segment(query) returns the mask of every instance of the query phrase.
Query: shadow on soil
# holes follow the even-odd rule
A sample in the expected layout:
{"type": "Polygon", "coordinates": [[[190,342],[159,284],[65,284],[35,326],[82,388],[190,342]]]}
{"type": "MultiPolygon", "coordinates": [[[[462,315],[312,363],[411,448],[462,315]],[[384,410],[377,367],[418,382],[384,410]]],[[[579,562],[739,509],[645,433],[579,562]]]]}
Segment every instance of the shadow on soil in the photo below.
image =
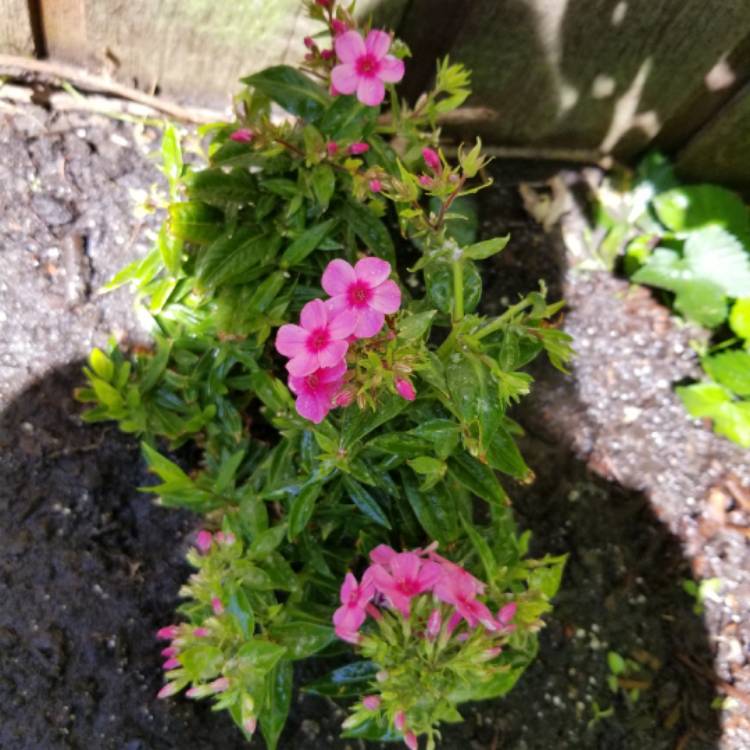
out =
{"type": "MultiPolygon", "coordinates": [[[[121,436],[113,426],[82,426],[71,392],[80,381],[80,363],[72,363],[23,391],[0,417],[0,699],[0,747],[9,750],[99,749],[103,750],[232,749],[246,746],[226,717],[212,714],[205,706],[181,699],[159,703],[154,696],[160,685],[158,649],[153,631],[172,620],[179,586],[189,573],[182,559],[195,522],[189,514],[160,508],[134,488],[145,481],[136,441],[121,436]]],[[[528,431],[522,446],[537,479],[533,485],[510,487],[521,527],[533,530],[535,555],[569,553],[570,559],[557,606],[542,637],[540,657],[506,700],[467,707],[465,724],[447,728],[442,748],[488,750],[512,749],[713,750],[718,747],[719,727],[712,681],[712,651],[700,616],[680,585],[691,573],[677,541],[655,517],[645,496],[597,477],[589,457],[574,454],[571,437],[587,416],[577,400],[575,378],[564,378],[544,366],[537,368],[535,390],[515,416],[528,431]],[[632,662],[616,693],[607,684],[609,650],[632,662]],[[558,416],[555,404],[565,401],[566,420],[558,416]],[[556,399],[543,399],[552,389],[556,399]]],[[[546,277],[553,298],[560,296],[564,260],[557,244],[527,220],[517,195],[517,178],[505,167],[503,180],[484,199],[485,228],[496,235],[510,231],[515,239],[487,277],[487,299],[511,301],[546,277]]],[[[342,714],[320,698],[301,697],[295,706],[281,748],[357,748],[356,743],[335,740],[342,714]]]]}

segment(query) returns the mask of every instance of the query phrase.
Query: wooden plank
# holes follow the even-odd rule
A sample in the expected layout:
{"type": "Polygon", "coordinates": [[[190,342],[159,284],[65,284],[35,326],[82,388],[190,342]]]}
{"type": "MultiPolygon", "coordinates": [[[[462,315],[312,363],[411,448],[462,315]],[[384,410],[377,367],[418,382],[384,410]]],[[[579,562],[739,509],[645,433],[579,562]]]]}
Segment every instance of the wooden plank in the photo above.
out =
{"type": "Polygon", "coordinates": [[[66,61],[75,60],[81,63],[86,62],[87,47],[86,26],[86,7],[85,0],[39,0],[39,7],[47,57],[66,61]]]}
{"type": "Polygon", "coordinates": [[[55,54],[64,61],[87,66],[97,71],[106,70],[123,82],[179,99],[225,106],[229,95],[239,88],[238,78],[267,65],[300,59],[304,52],[302,37],[311,30],[299,0],[235,0],[231,3],[212,0],[130,0],[126,3],[103,2],[99,0],[44,0],[43,21],[55,54]],[[81,36],[72,45],[63,39],[66,13],[81,36]]]}
{"type": "MultiPolygon", "coordinates": [[[[465,134],[477,133],[503,145],[551,145],[573,148],[603,148],[625,158],[639,152],[669,124],[671,139],[685,138],[699,123],[691,121],[682,126],[673,119],[685,110],[685,105],[706,90],[707,77],[750,33],[750,2],[744,0],[538,0],[474,0],[463,5],[461,17],[451,21],[457,28],[449,53],[472,69],[475,94],[469,104],[489,106],[496,114],[493,120],[470,124],[465,134]]],[[[421,30],[422,37],[434,34],[434,25],[424,20],[433,17],[434,0],[414,0],[405,18],[404,29],[421,30]]],[[[416,55],[420,52],[419,34],[405,35],[416,55]]],[[[718,82],[731,95],[731,85],[718,82]]]]}
{"type": "Polygon", "coordinates": [[[717,181],[743,189],[747,192],[750,188],[750,85],[747,85],[704,127],[692,138],[678,154],[677,166],[679,175],[687,179],[698,181],[717,181]]]}
{"type": "Polygon", "coordinates": [[[35,49],[31,20],[27,0],[0,0],[0,53],[19,55],[34,55],[35,49]]]}

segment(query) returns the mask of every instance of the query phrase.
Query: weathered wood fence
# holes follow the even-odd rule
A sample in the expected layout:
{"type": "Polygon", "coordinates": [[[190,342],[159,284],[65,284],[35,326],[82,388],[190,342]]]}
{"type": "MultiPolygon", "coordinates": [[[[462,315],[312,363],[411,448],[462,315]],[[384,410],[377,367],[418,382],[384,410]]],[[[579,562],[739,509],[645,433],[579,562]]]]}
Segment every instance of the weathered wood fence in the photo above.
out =
{"type": "MultiPolygon", "coordinates": [[[[403,89],[413,95],[430,82],[435,58],[447,54],[472,68],[475,93],[470,105],[484,109],[465,128],[499,145],[601,150],[629,159],[653,143],[674,153],[685,176],[750,187],[750,0],[359,0],[360,13],[395,28],[415,53],[403,89]]],[[[0,52],[45,57],[83,66],[139,88],[179,100],[205,104],[225,103],[241,76],[270,63],[297,60],[304,52],[302,37],[311,30],[299,0],[0,0],[0,52]]]]}

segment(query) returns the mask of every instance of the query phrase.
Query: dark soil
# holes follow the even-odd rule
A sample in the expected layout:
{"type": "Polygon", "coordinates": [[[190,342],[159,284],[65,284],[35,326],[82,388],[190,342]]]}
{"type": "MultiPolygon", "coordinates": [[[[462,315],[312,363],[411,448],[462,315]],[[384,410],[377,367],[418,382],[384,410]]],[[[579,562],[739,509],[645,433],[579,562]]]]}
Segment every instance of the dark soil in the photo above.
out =
{"type": "MultiPolygon", "coordinates": [[[[557,231],[546,234],[524,211],[516,188],[519,180],[542,180],[557,168],[502,164],[482,204],[483,227],[490,233],[512,232],[513,240],[487,277],[487,298],[512,301],[542,278],[569,302],[564,327],[574,336],[578,355],[570,377],[538,365],[534,391],[515,415],[528,432],[522,446],[537,478],[532,485],[511,487],[521,527],[533,529],[535,554],[567,552],[570,558],[562,591],[542,637],[541,655],[507,699],[466,708],[466,723],[446,729],[443,748],[485,750],[611,749],[616,750],[737,750],[750,747],[748,645],[750,641],[750,559],[746,532],[750,519],[748,454],[687,419],[672,390],[673,383],[698,372],[688,341],[697,333],[679,325],[651,297],[606,274],[572,270],[557,231]],[[636,701],[607,687],[609,650],[637,663],[626,686],[641,689],[636,701]],[[695,601],[681,590],[683,580],[720,578],[702,616],[693,612],[695,601]],[[728,691],[735,697],[715,707],[728,691]]],[[[183,698],[161,702],[154,697],[161,683],[155,629],[171,621],[179,586],[189,572],[182,560],[197,520],[189,514],[163,509],[135,489],[145,478],[136,443],[109,426],[85,426],[72,396],[86,352],[114,331],[138,337],[127,293],[97,297],[95,291],[123,263],[145,252],[149,239],[131,216],[130,188],[146,189],[159,177],[146,155],[157,141],[154,132],[111,120],[58,114],[30,108],[0,115],[0,172],[5,198],[0,209],[3,266],[0,305],[4,334],[0,350],[0,684],[0,747],[4,750],[135,750],[239,748],[245,745],[227,717],[183,698]]],[[[343,711],[325,700],[302,696],[295,705],[281,748],[355,748],[363,745],[335,740],[343,711]]]]}

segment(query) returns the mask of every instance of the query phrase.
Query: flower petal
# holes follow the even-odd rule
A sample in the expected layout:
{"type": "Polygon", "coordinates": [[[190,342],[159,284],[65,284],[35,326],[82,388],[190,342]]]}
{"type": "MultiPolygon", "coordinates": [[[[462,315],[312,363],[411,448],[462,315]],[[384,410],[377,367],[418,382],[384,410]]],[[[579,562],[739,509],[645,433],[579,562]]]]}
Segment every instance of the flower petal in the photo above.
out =
{"type": "Polygon", "coordinates": [[[303,377],[310,374],[319,368],[319,364],[317,355],[305,349],[287,362],[286,368],[290,375],[298,377],[303,377]]]}
{"type": "Polygon", "coordinates": [[[301,311],[300,320],[303,328],[311,331],[320,328],[326,328],[328,321],[328,317],[327,308],[321,299],[313,299],[304,306],[301,311]]]}
{"type": "Polygon", "coordinates": [[[365,281],[372,287],[379,285],[387,279],[391,271],[391,267],[388,262],[376,257],[366,257],[358,261],[353,268],[357,279],[365,281]]]}
{"type": "Polygon", "coordinates": [[[321,283],[324,290],[332,297],[345,294],[349,286],[355,282],[357,277],[355,273],[355,269],[346,261],[342,259],[335,259],[328,264],[321,278],[321,283]]]}
{"type": "Polygon", "coordinates": [[[335,315],[331,320],[328,327],[329,333],[332,339],[336,340],[348,338],[351,334],[355,332],[357,324],[357,314],[348,308],[335,315]]]}
{"type": "Polygon", "coordinates": [[[287,384],[290,390],[296,395],[302,393],[305,389],[305,377],[291,376],[290,374],[287,384]]]}
{"type": "Polygon", "coordinates": [[[356,30],[350,30],[336,37],[335,42],[335,50],[339,60],[343,63],[354,63],[360,57],[366,54],[367,50],[362,36],[356,30]]]}
{"type": "Polygon", "coordinates": [[[348,604],[353,594],[358,590],[358,584],[356,578],[351,572],[347,572],[340,590],[340,600],[342,604],[348,604]]]}
{"type": "Polygon", "coordinates": [[[369,556],[373,563],[383,565],[388,564],[393,557],[397,554],[392,548],[384,544],[381,544],[372,549],[369,556]]]}
{"type": "Polygon", "coordinates": [[[370,307],[360,310],[359,317],[354,333],[359,338],[368,338],[373,336],[380,331],[384,323],[384,314],[370,307]]]}
{"type": "Polygon", "coordinates": [[[300,416],[318,425],[326,416],[330,408],[328,400],[311,393],[303,393],[297,399],[295,403],[296,410],[300,416]]]}
{"type": "Polygon", "coordinates": [[[422,560],[415,554],[411,552],[401,552],[394,556],[390,562],[390,568],[393,575],[396,580],[401,581],[407,580],[412,581],[416,581],[419,575],[422,560]]]}
{"type": "Polygon", "coordinates": [[[360,102],[368,106],[379,106],[382,102],[385,96],[385,90],[383,82],[378,77],[372,77],[368,78],[360,78],[357,87],[357,97],[360,102]]]}
{"type": "Polygon", "coordinates": [[[405,70],[404,61],[391,55],[386,55],[380,62],[380,66],[376,77],[387,83],[397,83],[402,80],[405,70]]]}
{"type": "Polygon", "coordinates": [[[365,42],[366,51],[379,59],[384,57],[388,51],[391,43],[391,38],[389,34],[381,30],[372,29],[367,35],[365,42]]]}
{"type": "Polygon", "coordinates": [[[333,340],[326,347],[318,352],[318,361],[321,367],[332,367],[337,365],[345,356],[348,349],[348,343],[343,340],[333,340]]]}
{"type": "Polygon", "coordinates": [[[398,310],[401,303],[401,291],[397,284],[392,280],[388,280],[378,286],[373,291],[373,295],[369,303],[371,307],[381,313],[390,314],[398,310]]]}
{"type": "Polygon", "coordinates": [[[287,324],[280,327],[277,333],[275,344],[276,350],[281,354],[285,356],[292,357],[296,356],[304,347],[309,334],[305,329],[293,324],[287,324]]]}
{"type": "Polygon", "coordinates": [[[356,91],[359,80],[355,67],[351,64],[346,63],[335,66],[331,75],[332,87],[337,94],[352,94],[356,91]]]}
{"type": "Polygon", "coordinates": [[[346,361],[342,359],[342,360],[332,367],[321,369],[318,374],[319,382],[322,384],[327,385],[335,383],[341,379],[346,371],[347,368],[346,361]]]}

